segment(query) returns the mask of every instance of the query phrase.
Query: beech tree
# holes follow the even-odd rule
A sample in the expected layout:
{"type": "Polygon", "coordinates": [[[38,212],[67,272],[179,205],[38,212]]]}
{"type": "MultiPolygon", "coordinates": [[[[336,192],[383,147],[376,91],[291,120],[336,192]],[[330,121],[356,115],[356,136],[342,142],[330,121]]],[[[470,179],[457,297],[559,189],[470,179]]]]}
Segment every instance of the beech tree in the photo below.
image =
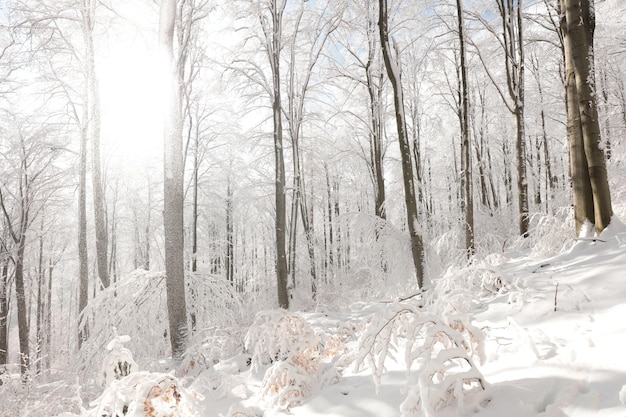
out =
{"type": "Polygon", "coordinates": [[[418,288],[423,289],[424,273],[424,250],[422,238],[419,231],[418,215],[410,146],[407,134],[407,127],[401,78],[401,70],[400,51],[396,41],[391,46],[388,24],[388,8],[386,0],[379,0],[379,27],[382,50],[387,74],[393,87],[396,124],[402,165],[407,227],[410,234],[411,250],[418,288]]]}
{"type": "Polygon", "coordinates": [[[529,217],[528,189],[525,120],[525,58],[524,49],[523,0],[494,0],[500,17],[501,29],[499,30],[494,27],[479,13],[473,13],[474,18],[480,20],[486,29],[494,35],[503,53],[506,82],[506,90],[501,87],[480,50],[477,47],[478,55],[485,70],[506,107],[515,118],[516,133],[515,138],[515,160],[517,171],[518,223],[519,235],[528,237],[529,217]]]}
{"type": "Polygon", "coordinates": [[[182,123],[180,109],[179,77],[174,56],[173,42],[176,17],[176,0],[162,0],[160,8],[159,31],[159,44],[162,56],[163,74],[164,79],[163,92],[164,102],[164,217],[166,285],[170,343],[173,357],[180,359],[185,350],[187,331],[187,314],[185,298],[184,257],[184,178],[182,132],[182,123]]]}
{"type": "Polygon", "coordinates": [[[330,36],[337,28],[341,20],[342,10],[333,11],[330,2],[322,4],[317,8],[302,2],[297,13],[292,36],[289,45],[289,64],[287,70],[287,102],[285,117],[292,146],[293,179],[292,206],[291,210],[289,256],[290,260],[290,272],[292,276],[292,285],[295,285],[296,263],[296,242],[298,217],[301,218],[308,252],[312,294],[314,300],[317,293],[317,275],[312,211],[307,198],[304,175],[302,167],[303,159],[301,145],[303,126],[305,119],[305,106],[312,89],[312,80],[315,68],[319,65],[320,57],[330,36]],[[313,8],[313,16],[304,12],[313,8]]]}
{"type": "Polygon", "coordinates": [[[459,75],[458,102],[458,114],[461,136],[461,163],[462,167],[461,180],[461,184],[463,195],[463,210],[465,218],[465,248],[469,257],[475,252],[474,229],[474,215],[473,192],[472,165],[470,135],[469,128],[469,98],[467,68],[466,57],[466,45],[464,23],[464,13],[462,0],[456,0],[457,20],[457,31],[459,42],[459,49],[460,61],[458,71],[459,75]]]}
{"type": "MultiPolygon", "coordinates": [[[[8,238],[11,243],[10,255],[13,263],[19,339],[20,371],[23,378],[28,379],[31,361],[28,315],[27,308],[27,285],[25,275],[28,233],[46,201],[56,190],[54,183],[59,180],[58,171],[53,165],[59,154],[59,148],[47,138],[53,137],[48,125],[26,120],[16,115],[11,115],[11,129],[2,133],[9,141],[7,148],[1,153],[4,169],[0,174],[5,180],[0,183],[0,211],[8,238]]],[[[7,249],[6,241],[3,246],[7,249]]]]}
{"type": "Polygon", "coordinates": [[[604,153],[600,146],[601,138],[598,116],[594,64],[594,44],[595,14],[593,10],[593,0],[561,0],[562,16],[561,26],[564,40],[568,119],[568,136],[573,184],[574,204],[577,235],[581,233],[584,222],[594,223],[596,233],[600,234],[610,223],[613,214],[604,153]]]}

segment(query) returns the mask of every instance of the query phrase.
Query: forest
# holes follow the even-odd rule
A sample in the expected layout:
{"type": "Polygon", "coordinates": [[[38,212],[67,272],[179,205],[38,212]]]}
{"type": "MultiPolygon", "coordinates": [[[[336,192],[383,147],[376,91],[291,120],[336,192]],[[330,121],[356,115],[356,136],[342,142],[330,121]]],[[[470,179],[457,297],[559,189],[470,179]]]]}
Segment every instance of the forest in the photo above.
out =
{"type": "Polygon", "coordinates": [[[626,266],[626,181],[626,2],[613,0],[0,0],[0,416],[118,417],[131,416],[313,417],[581,416],[626,414],[626,364],[621,364],[626,266]]]}

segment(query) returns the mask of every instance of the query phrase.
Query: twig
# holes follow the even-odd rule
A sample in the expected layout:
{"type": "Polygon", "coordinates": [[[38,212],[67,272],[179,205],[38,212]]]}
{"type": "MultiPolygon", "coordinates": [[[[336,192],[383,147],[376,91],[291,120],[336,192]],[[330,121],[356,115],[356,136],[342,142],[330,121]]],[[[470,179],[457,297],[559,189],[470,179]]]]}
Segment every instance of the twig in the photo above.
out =
{"type": "Polygon", "coordinates": [[[556,313],[557,309],[557,302],[558,288],[559,284],[557,281],[556,285],[554,299],[554,310],[556,313]]]}

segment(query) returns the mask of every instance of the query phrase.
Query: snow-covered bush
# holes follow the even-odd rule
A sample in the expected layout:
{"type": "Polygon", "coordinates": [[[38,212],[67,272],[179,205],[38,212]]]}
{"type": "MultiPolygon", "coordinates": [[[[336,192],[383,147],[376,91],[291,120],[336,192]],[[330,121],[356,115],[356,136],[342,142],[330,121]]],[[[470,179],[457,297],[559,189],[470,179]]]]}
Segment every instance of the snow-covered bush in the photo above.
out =
{"type": "Polygon", "coordinates": [[[512,285],[510,279],[500,266],[506,262],[506,258],[497,254],[492,254],[483,259],[475,259],[469,266],[459,267],[450,267],[445,274],[436,280],[433,290],[428,292],[425,304],[429,306],[429,311],[442,315],[455,314],[463,314],[474,310],[482,303],[481,299],[486,297],[491,298],[500,293],[506,293],[512,285]]]}
{"type": "Polygon", "coordinates": [[[339,340],[335,337],[329,337],[322,332],[316,332],[310,324],[299,314],[276,310],[258,313],[246,337],[246,348],[252,353],[252,365],[257,369],[265,365],[269,365],[264,377],[261,388],[261,396],[267,399],[270,405],[283,409],[288,409],[300,403],[316,389],[338,380],[338,372],[331,361],[343,350],[338,346],[339,340]]]}
{"type": "MultiPolygon", "coordinates": [[[[154,358],[168,357],[170,349],[168,333],[167,309],[164,272],[136,270],[101,292],[89,303],[83,315],[83,321],[88,320],[90,336],[80,350],[75,365],[82,377],[87,379],[92,378],[94,371],[91,367],[94,362],[100,363],[106,352],[105,347],[115,337],[113,327],[121,334],[131,335],[133,339],[125,344],[132,351],[142,370],[162,371],[159,361],[154,358]]],[[[237,324],[237,312],[242,310],[235,290],[227,281],[209,274],[195,273],[187,273],[186,281],[195,291],[189,296],[188,311],[195,314],[195,320],[198,325],[196,331],[201,332],[200,324],[207,323],[224,328],[231,327],[237,324]]]]}
{"type": "Polygon", "coordinates": [[[81,396],[81,387],[77,378],[70,374],[60,372],[52,376],[47,376],[47,382],[43,383],[40,378],[33,378],[25,383],[18,373],[7,373],[2,375],[0,389],[0,416],[7,417],[11,416],[44,417],[55,416],[64,412],[68,415],[81,415],[83,411],[81,396]]]}
{"type": "Polygon", "coordinates": [[[109,353],[105,358],[102,368],[102,372],[103,386],[106,387],[114,380],[120,379],[130,374],[130,373],[138,371],[138,367],[136,363],[133,359],[131,351],[123,346],[124,343],[127,343],[132,339],[127,335],[118,336],[116,329],[113,329],[115,335],[114,339],[110,341],[106,348],[109,353]]]}
{"type": "Polygon", "coordinates": [[[191,339],[188,347],[184,355],[180,369],[181,374],[190,377],[194,377],[210,368],[222,360],[229,359],[235,353],[244,351],[244,331],[239,327],[215,327],[209,328],[205,328],[197,332],[191,339]]]}
{"type": "Polygon", "coordinates": [[[345,293],[349,289],[350,301],[354,302],[395,296],[401,293],[406,293],[413,284],[413,280],[409,279],[414,268],[411,259],[410,241],[407,235],[392,224],[375,216],[361,212],[343,214],[334,220],[342,227],[350,230],[350,251],[342,256],[349,256],[349,268],[347,257],[345,262],[337,262],[331,266],[334,279],[328,281],[319,286],[318,303],[326,304],[334,309],[345,307],[345,299],[335,297],[339,293],[345,293]]]}
{"type": "Polygon", "coordinates": [[[124,378],[113,381],[105,390],[101,397],[94,401],[87,415],[91,417],[184,417],[199,416],[201,396],[184,388],[177,378],[168,374],[144,372],[132,373],[124,378]]]}
{"type": "Polygon", "coordinates": [[[459,317],[443,318],[423,311],[418,307],[408,303],[397,303],[392,305],[385,311],[372,316],[359,341],[360,353],[356,362],[357,370],[366,362],[372,371],[376,385],[380,384],[380,380],[385,369],[385,361],[389,358],[395,358],[395,352],[404,344],[404,358],[410,378],[410,384],[407,397],[401,406],[402,416],[434,416],[438,410],[455,405],[459,410],[470,409],[481,405],[486,399],[487,384],[472,358],[477,357],[482,363],[484,359],[483,344],[484,336],[480,330],[459,317]]]}
{"type": "Polygon", "coordinates": [[[264,411],[256,407],[245,407],[239,404],[235,404],[231,406],[226,415],[226,417],[263,417],[264,411]]]}

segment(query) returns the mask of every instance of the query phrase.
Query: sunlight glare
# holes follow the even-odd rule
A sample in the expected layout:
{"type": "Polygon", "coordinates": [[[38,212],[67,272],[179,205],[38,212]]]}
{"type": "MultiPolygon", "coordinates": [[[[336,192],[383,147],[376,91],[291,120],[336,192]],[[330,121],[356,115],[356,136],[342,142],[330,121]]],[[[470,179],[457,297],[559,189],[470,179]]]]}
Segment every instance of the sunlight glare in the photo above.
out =
{"type": "Polygon", "coordinates": [[[162,86],[163,80],[162,61],[156,53],[136,48],[125,50],[115,50],[98,62],[102,111],[102,141],[111,158],[119,159],[120,163],[136,165],[138,167],[153,165],[162,159],[163,132],[162,128],[163,90],[162,86]]]}

